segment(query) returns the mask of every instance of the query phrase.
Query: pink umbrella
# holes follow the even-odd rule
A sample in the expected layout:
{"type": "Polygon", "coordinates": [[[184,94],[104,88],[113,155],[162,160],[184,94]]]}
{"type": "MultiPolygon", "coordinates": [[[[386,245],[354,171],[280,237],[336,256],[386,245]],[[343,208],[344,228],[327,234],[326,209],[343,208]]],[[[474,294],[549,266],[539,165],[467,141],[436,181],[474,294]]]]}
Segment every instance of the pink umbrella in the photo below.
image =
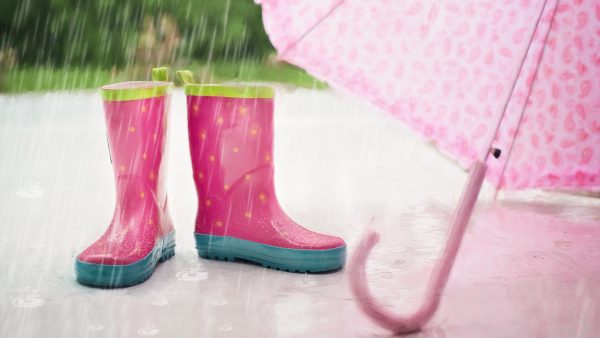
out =
{"type": "Polygon", "coordinates": [[[393,1],[389,0],[328,0],[316,1],[262,0],[264,25],[280,58],[304,68],[317,77],[362,96],[403,121],[434,142],[439,149],[471,172],[451,223],[447,243],[429,279],[425,301],[414,314],[399,317],[377,304],[367,288],[364,267],[368,254],[377,241],[377,234],[369,231],[355,251],[350,269],[351,285],[362,309],[379,324],[395,332],[409,332],[421,328],[435,312],[484,179],[499,189],[552,188],[600,191],[600,34],[600,5],[597,1],[567,0],[440,1],[430,0],[393,1]],[[499,148],[504,154],[499,160],[487,161],[491,152],[497,157],[499,148]]]}

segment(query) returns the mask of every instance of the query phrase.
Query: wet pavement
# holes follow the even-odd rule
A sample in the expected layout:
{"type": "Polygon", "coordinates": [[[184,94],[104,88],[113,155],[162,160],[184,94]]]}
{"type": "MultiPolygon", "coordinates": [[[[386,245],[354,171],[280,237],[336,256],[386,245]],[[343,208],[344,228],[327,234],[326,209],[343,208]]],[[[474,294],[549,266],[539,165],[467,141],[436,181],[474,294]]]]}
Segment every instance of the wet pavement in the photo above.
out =
{"type": "MultiPolygon", "coordinates": [[[[0,96],[0,319],[0,337],[124,337],[147,336],[172,337],[369,337],[390,336],[360,312],[349,289],[346,271],[316,275],[294,274],[264,269],[249,264],[208,261],[197,257],[192,234],[197,198],[193,184],[187,137],[185,99],[181,90],[174,93],[169,135],[169,199],[177,233],[176,257],[158,266],[152,278],[138,286],[115,290],[101,290],[78,285],[73,270],[75,256],[103,232],[112,214],[114,195],[101,100],[95,91],[0,96]]],[[[466,173],[397,121],[356,98],[330,91],[277,91],[275,144],[276,188],[281,204],[293,219],[311,229],[345,237],[351,253],[368,223],[383,235],[369,262],[368,274],[373,294],[396,311],[405,313],[416,307],[431,267],[440,248],[466,173]]],[[[496,201],[492,189],[485,187],[437,314],[423,331],[413,337],[600,337],[600,198],[540,191],[500,192],[496,201]]]]}

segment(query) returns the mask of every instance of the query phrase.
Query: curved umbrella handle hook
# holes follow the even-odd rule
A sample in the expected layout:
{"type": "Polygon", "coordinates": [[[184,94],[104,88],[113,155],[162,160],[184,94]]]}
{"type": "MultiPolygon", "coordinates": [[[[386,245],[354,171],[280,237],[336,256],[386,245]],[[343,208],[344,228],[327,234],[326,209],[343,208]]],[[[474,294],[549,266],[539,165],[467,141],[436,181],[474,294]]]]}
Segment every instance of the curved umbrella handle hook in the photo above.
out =
{"type": "MultiPolygon", "coordinates": [[[[414,314],[402,316],[397,315],[388,310],[376,302],[367,285],[365,269],[366,261],[372,249],[379,240],[379,234],[370,230],[363,237],[357,249],[355,249],[349,271],[351,288],[358,301],[360,308],[379,325],[395,333],[409,333],[419,330],[433,315],[437,306],[432,306],[434,302],[426,301],[414,314]]],[[[432,297],[427,297],[428,301],[432,297]]]]}
{"type": "Polygon", "coordinates": [[[476,161],[471,169],[459,203],[454,214],[447,241],[440,258],[436,263],[429,278],[424,301],[416,312],[409,315],[400,316],[393,313],[376,302],[367,285],[365,269],[366,261],[372,249],[379,240],[379,234],[369,231],[363,238],[353,255],[349,269],[350,285],[361,309],[378,324],[393,332],[402,334],[412,332],[421,329],[436,312],[439,304],[440,298],[447,281],[473,210],[487,170],[487,165],[482,161],[476,161]]]}

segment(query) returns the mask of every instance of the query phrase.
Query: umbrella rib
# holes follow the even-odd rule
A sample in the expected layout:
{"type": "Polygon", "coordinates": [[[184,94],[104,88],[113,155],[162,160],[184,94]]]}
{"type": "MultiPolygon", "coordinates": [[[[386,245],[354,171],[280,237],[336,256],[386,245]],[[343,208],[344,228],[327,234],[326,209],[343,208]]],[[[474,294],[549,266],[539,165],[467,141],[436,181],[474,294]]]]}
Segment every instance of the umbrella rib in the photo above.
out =
{"type": "Polygon", "coordinates": [[[285,49],[279,54],[282,58],[286,53],[292,49],[299,43],[309,34],[321,23],[335,12],[346,0],[339,0],[336,4],[330,8],[328,12],[321,17],[306,31],[290,44],[286,45],[285,49]]]}
{"type": "Polygon", "coordinates": [[[524,63],[531,46],[540,21],[547,4],[548,0],[544,0],[544,2],[536,21],[532,32],[530,36],[528,45],[524,52],[518,65],[518,68],[513,80],[510,90],[504,102],[503,106],[496,119],[493,125],[494,127],[491,131],[486,142],[484,143],[484,147],[481,151],[479,159],[484,162],[486,161],[490,153],[490,149],[497,134],[507,109],[508,105],[516,87],[519,78],[523,68],[524,63]]]}
{"type": "MultiPolygon", "coordinates": [[[[515,134],[511,141],[506,154],[506,159],[503,164],[501,172],[499,176],[498,187],[496,188],[501,188],[503,184],[504,177],[516,139],[518,136],[521,129],[521,125],[523,120],[523,116],[527,107],[527,103],[532,92],[533,87],[537,79],[538,74],[542,59],[546,50],[547,42],[549,36],[551,31],[556,13],[560,0],[556,0],[554,9],[551,16],[549,26],[544,37],[542,47],[535,69],[531,85],[529,87],[518,120],[516,129],[515,134]]],[[[499,191],[497,189],[496,193],[499,191]]]]}

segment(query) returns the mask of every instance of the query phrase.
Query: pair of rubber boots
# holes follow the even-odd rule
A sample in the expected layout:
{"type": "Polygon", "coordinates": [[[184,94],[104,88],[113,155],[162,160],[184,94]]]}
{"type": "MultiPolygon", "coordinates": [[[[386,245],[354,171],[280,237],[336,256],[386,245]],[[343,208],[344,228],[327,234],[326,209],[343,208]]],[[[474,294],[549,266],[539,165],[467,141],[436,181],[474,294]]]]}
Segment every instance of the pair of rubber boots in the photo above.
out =
{"type": "MultiPolygon", "coordinates": [[[[198,195],[198,209],[194,232],[199,257],[229,261],[242,260],[253,262],[269,268],[293,272],[322,272],[340,269],[346,261],[346,244],[341,238],[316,233],[299,226],[287,216],[278,203],[273,185],[273,88],[260,86],[193,85],[190,72],[178,73],[184,83],[187,100],[189,138],[194,180],[198,195]]],[[[175,231],[168,209],[166,185],[166,135],[172,87],[172,82],[167,82],[166,69],[154,69],[153,81],[125,82],[102,87],[108,140],[116,187],[116,204],[111,223],[106,231],[99,239],[77,256],[75,267],[77,279],[82,284],[100,287],[123,287],[141,283],[151,276],[157,264],[174,256],[175,250],[175,231]]]]}

